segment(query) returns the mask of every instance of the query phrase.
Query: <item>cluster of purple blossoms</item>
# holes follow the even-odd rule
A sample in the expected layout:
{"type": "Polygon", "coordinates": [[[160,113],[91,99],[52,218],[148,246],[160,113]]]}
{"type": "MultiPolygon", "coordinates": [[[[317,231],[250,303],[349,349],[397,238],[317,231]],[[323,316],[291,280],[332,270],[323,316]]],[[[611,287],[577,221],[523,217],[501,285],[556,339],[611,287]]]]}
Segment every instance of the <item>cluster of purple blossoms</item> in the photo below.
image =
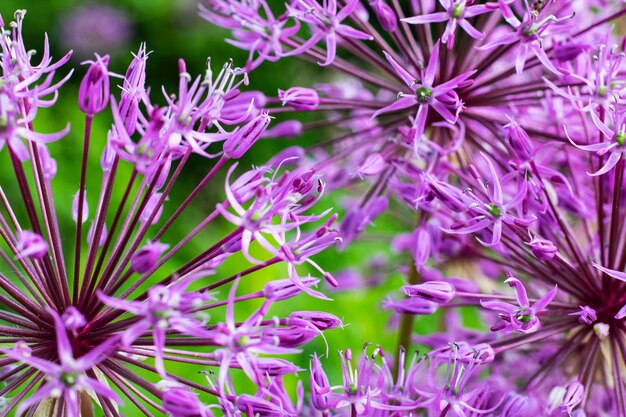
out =
{"type": "Polygon", "coordinates": [[[336,216],[312,212],[323,191],[320,175],[313,170],[297,167],[288,170],[289,158],[258,166],[246,172],[235,172],[238,160],[266,133],[271,117],[261,108],[258,93],[241,91],[248,81],[246,72],[229,62],[214,72],[210,61],[205,75],[193,78],[181,59],[178,92],[164,95],[164,105],[154,105],[146,82],[147,48],[142,44],[123,77],[108,71],[109,56],[97,56],[89,62],[79,90],[78,105],[85,118],[82,157],[75,176],[78,189],[72,201],[61,200],[52,190],[56,171],[71,168],[55,164],[49,143],[61,140],[70,131],[69,125],[56,133],[46,134],[36,131],[38,110],[55,105],[61,89],[73,72],[61,78],[55,74],[67,63],[70,53],[55,62],[49,54],[47,39],[38,65],[22,40],[23,11],[17,11],[14,21],[6,24],[0,16],[1,75],[0,80],[0,145],[16,181],[0,191],[0,255],[4,266],[0,275],[0,416],[17,415],[86,416],[155,415],[188,416],[299,416],[303,401],[293,401],[282,379],[300,369],[280,355],[294,352],[326,330],[342,326],[339,319],[327,313],[296,310],[281,318],[269,313],[273,305],[305,292],[322,298],[314,288],[322,278],[334,284],[334,279],[309,258],[337,242],[336,216]],[[208,161],[208,173],[182,201],[169,201],[189,162],[197,158],[208,161]],[[63,234],[56,208],[71,206],[76,236],[63,234]],[[94,120],[111,111],[113,122],[108,132],[94,132],[94,120]],[[266,267],[283,263],[284,279],[269,279],[263,276],[266,267]],[[204,198],[202,217],[195,224],[188,208],[204,198]],[[237,372],[250,381],[251,391],[241,390],[234,382],[237,372]],[[89,169],[93,153],[101,154],[99,174],[89,169]],[[87,190],[90,176],[99,176],[100,190],[87,190]],[[119,97],[111,96],[111,77],[119,78],[119,97]],[[215,223],[230,224],[229,232],[216,236],[215,223]],[[187,368],[206,374],[198,379],[185,378],[187,368]],[[226,175],[224,200],[215,189],[223,190],[219,173],[226,175]],[[312,264],[320,278],[309,275],[304,264],[312,264]],[[246,291],[238,291],[240,281],[252,281],[246,291]]]}
{"type": "Polygon", "coordinates": [[[618,0],[493,0],[371,0],[293,0],[281,8],[263,0],[206,0],[199,11],[202,17],[231,31],[230,43],[249,52],[248,70],[280,60],[298,58],[332,74],[336,81],[306,86],[286,86],[274,97],[266,97],[267,110],[278,122],[265,136],[292,138],[314,130],[322,140],[308,148],[293,147],[287,152],[301,157],[300,164],[325,176],[329,189],[358,195],[349,202],[340,229],[343,248],[356,238],[367,239],[367,227],[384,212],[404,226],[405,233],[388,236],[388,246],[410,257],[403,297],[393,296],[383,304],[398,315],[400,346],[421,345],[431,350],[404,369],[404,355],[399,347],[391,365],[378,350],[352,369],[350,352],[343,353],[343,383],[333,386],[323,372],[317,355],[311,360],[311,409],[323,416],[422,416],[443,417],[626,416],[626,242],[624,181],[626,134],[624,39],[619,22],[626,14],[626,5],[618,0]],[[413,316],[435,314],[445,331],[427,336],[413,334],[413,316]],[[478,329],[464,327],[460,307],[482,322],[478,329]],[[320,120],[300,122],[301,112],[317,115],[320,120]]]}

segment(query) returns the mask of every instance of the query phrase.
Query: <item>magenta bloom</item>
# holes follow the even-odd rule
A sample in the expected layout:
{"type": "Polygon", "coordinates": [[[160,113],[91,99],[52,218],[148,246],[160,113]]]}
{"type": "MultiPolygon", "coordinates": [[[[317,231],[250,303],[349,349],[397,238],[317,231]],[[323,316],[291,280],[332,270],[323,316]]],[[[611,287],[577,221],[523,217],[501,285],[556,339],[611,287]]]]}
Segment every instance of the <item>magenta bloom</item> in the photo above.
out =
{"type": "Polygon", "coordinates": [[[446,29],[441,38],[442,43],[448,45],[449,50],[453,47],[455,38],[454,33],[458,24],[468,35],[475,39],[481,39],[485,36],[469,23],[468,19],[491,11],[497,7],[497,3],[477,4],[472,4],[474,0],[439,0],[439,2],[444,8],[446,12],[439,12],[402,19],[405,22],[413,24],[427,24],[435,22],[443,22],[447,21],[446,29]]]}
{"type": "Polygon", "coordinates": [[[55,349],[58,356],[59,363],[50,361],[34,356],[31,348],[24,342],[19,342],[11,349],[3,349],[2,351],[6,356],[40,371],[46,375],[46,382],[30,397],[19,404],[16,414],[21,416],[32,406],[47,398],[55,397],[61,397],[66,405],[66,412],[69,417],[80,417],[79,402],[80,392],[85,389],[92,390],[109,404],[120,401],[118,395],[108,387],[99,382],[92,370],[97,365],[108,357],[118,341],[116,338],[109,339],[79,358],[74,358],[73,348],[68,337],[66,328],[61,318],[55,311],[50,309],[48,313],[52,316],[56,337],[55,349]]]}
{"type": "MultiPolygon", "coordinates": [[[[419,77],[410,73],[389,54],[385,53],[386,58],[395,71],[412,91],[414,95],[403,95],[394,103],[377,111],[373,116],[418,106],[417,112],[410,137],[419,139],[424,134],[429,108],[435,110],[446,122],[454,124],[463,108],[463,103],[455,92],[475,71],[469,71],[459,75],[443,83],[435,85],[435,76],[439,68],[439,40],[434,47],[426,68],[419,77]]],[[[412,142],[413,138],[408,140],[412,142]]]]}
{"type": "MultiPolygon", "coordinates": [[[[345,211],[337,237],[349,263],[334,277],[340,288],[353,287],[360,277],[381,276],[386,286],[392,273],[404,275],[406,282],[381,305],[394,313],[385,332],[397,329],[395,365],[371,364],[369,354],[355,373],[346,359],[346,381],[336,384],[323,373],[319,354],[311,362],[309,414],[321,416],[543,417],[612,415],[626,417],[624,376],[626,297],[626,246],[624,197],[623,116],[625,112],[624,41],[613,28],[626,11],[621,2],[592,1],[399,1],[343,2],[290,0],[284,7],[272,4],[271,11],[289,32],[265,23],[268,3],[231,0],[206,0],[207,20],[251,41],[261,34],[274,42],[268,66],[277,60],[326,64],[320,79],[309,83],[320,99],[315,110],[284,105],[278,96],[266,97],[266,109],[279,123],[273,137],[296,138],[300,133],[314,144],[297,143],[273,160],[276,168],[288,154],[290,164],[326,177],[328,189],[345,211]],[[406,369],[399,359],[416,344],[424,344],[433,351],[406,369]],[[384,255],[383,274],[372,267],[372,259],[384,255]],[[442,331],[422,335],[430,324],[442,331]]],[[[249,64],[261,65],[254,41],[235,45],[250,53],[249,64]]],[[[286,250],[280,258],[297,265],[298,253],[286,250]]],[[[235,216],[240,223],[255,220],[246,208],[235,216]]],[[[295,82],[284,87],[303,88],[295,82]]]]}
{"type": "Polygon", "coordinates": [[[260,162],[251,171],[234,175],[235,164],[264,134],[273,118],[260,108],[259,94],[239,91],[248,81],[246,73],[229,62],[215,75],[208,66],[205,74],[192,79],[181,60],[178,91],[157,98],[146,84],[147,45],[140,46],[118,87],[111,88],[108,55],[88,63],[78,94],[78,109],[84,113],[81,162],[57,166],[46,144],[67,134],[69,126],[57,134],[45,135],[34,132],[38,107],[54,106],[64,79],[53,84],[55,72],[70,55],[53,64],[46,42],[41,64],[34,65],[21,37],[23,12],[16,13],[16,21],[6,26],[0,17],[2,55],[0,59],[0,146],[16,179],[11,192],[0,191],[3,209],[0,229],[4,267],[0,275],[0,415],[49,415],[77,417],[102,413],[108,417],[127,415],[153,415],[154,409],[177,416],[252,415],[299,416],[302,406],[291,399],[282,378],[300,369],[280,355],[293,352],[327,330],[342,326],[339,319],[329,314],[290,310],[278,315],[269,307],[307,292],[323,278],[332,281],[332,276],[310,258],[336,243],[335,217],[312,212],[324,189],[320,176],[299,167],[290,171],[260,162]],[[57,170],[74,172],[80,188],[73,198],[59,198],[52,183],[57,170]],[[226,189],[199,210],[200,217],[187,215],[191,204],[210,187],[214,191],[218,174],[227,173],[226,189]],[[176,192],[188,163],[196,158],[207,173],[182,197],[176,192]],[[235,320],[234,306],[259,301],[263,306],[244,323],[235,320]],[[223,214],[226,218],[232,206],[247,220],[225,229],[213,222],[223,214]],[[217,374],[201,385],[180,375],[180,367],[217,374]],[[67,237],[59,213],[71,213],[76,235],[67,237]],[[287,280],[264,276],[265,268],[281,263],[287,280]],[[250,247],[258,240],[263,249],[255,251],[263,261],[245,262],[250,247]],[[99,130],[102,113],[112,112],[113,122],[107,132],[99,130]],[[304,263],[314,265],[320,277],[302,276],[304,263]],[[250,390],[233,383],[233,372],[250,381],[250,390]],[[239,265],[235,276],[223,273],[222,264],[239,265]],[[93,173],[93,152],[98,152],[101,172],[93,173]],[[236,292],[238,280],[249,281],[243,290],[236,292]],[[225,320],[217,310],[226,305],[229,311],[225,320]]]}
{"type": "Polygon", "coordinates": [[[109,78],[108,65],[110,57],[106,54],[103,58],[96,54],[96,61],[85,61],[83,64],[89,64],[89,68],[80,85],[78,101],[80,109],[86,114],[91,116],[104,110],[107,106],[110,94],[110,82],[109,78]]]}
{"type": "Polygon", "coordinates": [[[300,21],[308,23],[314,31],[312,36],[302,45],[287,53],[287,55],[296,55],[310,49],[323,39],[327,50],[325,62],[319,64],[325,66],[330,65],[335,59],[338,40],[348,39],[365,40],[371,40],[372,36],[349,25],[342,23],[352,14],[359,3],[359,0],[349,0],[340,8],[336,0],[329,0],[322,5],[315,0],[303,0],[286,5],[289,14],[300,21]]]}
{"type": "Polygon", "coordinates": [[[486,308],[491,310],[500,311],[499,316],[502,322],[492,327],[492,331],[501,331],[505,334],[511,331],[518,331],[524,333],[531,333],[536,331],[540,326],[540,322],[538,316],[549,304],[556,296],[557,290],[556,286],[545,295],[536,301],[531,306],[523,283],[514,277],[510,277],[505,282],[515,290],[518,306],[494,300],[481,301],[481,305],[486,308]]]}
{"type": "Polygon", "coordinates": [[[43,258],[47,253],[48,249],[48,245],[41,235],[28,231],[18,232],[17,239],[18,239],[17,250],[21,256],[29,258],[43,258]]]}

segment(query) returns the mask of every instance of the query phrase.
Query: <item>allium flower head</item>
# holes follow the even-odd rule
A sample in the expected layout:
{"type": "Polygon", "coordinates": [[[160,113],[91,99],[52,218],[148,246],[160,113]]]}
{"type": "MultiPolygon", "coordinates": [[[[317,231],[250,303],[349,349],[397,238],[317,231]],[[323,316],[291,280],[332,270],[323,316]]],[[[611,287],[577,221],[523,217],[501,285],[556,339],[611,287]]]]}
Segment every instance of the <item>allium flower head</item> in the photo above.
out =
{"type": "MultiPolygon", "coordinates": [[[[612,26],[626,11],[620,1],[386,1],[358,2],[290,1],[284,9],[272,8],[285,31],[267,23],[270,7],[263,1],[207,0],[201,8],[202,17],[232,31],[233,44],[250,52],[250,67],[293,57],[324,65],[323,71],[338,81],[324,84],[286,85],[281,89],[312,88],[319,94],[319,105],[310,110],[269,96],[267,109],[281,123],[291,122],[290,113],[309,112],[319,119],[277,132],[287,137],[302,132],[317,131],[321,141],[300,152],[301,164],[329,177],[328,189],[358,194],[349,201],[341,229],[344,247],[366,233],[373,220],[390,210],[403,227],[401,236],[386,236],[413,259],[401,270],[406,272],[405,297],[390,296],[382,305],[399,314],[400,346],[411,344],[412,315],[446,313],[445,330],[438,334],[412,338],[434,349],[428,356],[435,363],[447,355],[443,381],[434,369],[409,396],[412,409],[392,408],[406,403],[402,394],[386,401],[380,381],[363,383],[348,370],[345,384],[333,387],[321,371],[317,356],[312,360],[312,404],[323,416],[338,415],[518,416],[607,415],[626,417],[625,326],[626,237],[624,221],[624,41],[612,26]],[[459,307],[474,307],[483,330],[465,328],[452,313],[459,307]],[[254,40],[274,33],[271,59],[265,59],[254,40]],[[459,278],[454,265],[462,263],[470,271],[459,278]],[[351,382],[361,389],[350,391],[351,382]]],[[[363,365],[367,375],[375,374],[369,366],[363,365]]]]}
{"type": "Polygon", "coordinates": [[[109,53],[118,51],[127,44],[131,37],[133,30],[130,18],[124,10],[103,3],[89,2],[85,4],[78,4],[67,11],[58,21],[59,39],[63,47],[73,50],[80,60],[91,56],[95,53],[109,53]]]}
{"type": "MultiPolygon", "coordinates": [[[[289,396],[282,377],[298,372],[300,368],[277,355],[291,353],[326,330],[342,326],[339,319],[327,313],[296,311],[285,317],[269,316],[271,305],[307,292],[322,297],[322,293],[311,288],[323,278],[333,278],[310,258],[336,242],[335,216],[312,212],[324,188],[319,175],[309,169],[260,165],[247,172],[236,172],[232,160],[242,157],[264,134],[272,118],[255,104],[255,96],[238,90],[247,83],[247,74],[229,61],[215,74],[209,65],[205,75],[192,78],[181,60],[178,92],[156,99],[144,83],[148,52],[142,44],[120,83],[120,96],[113,97],[107,55],[89,62],[79,90],[78,106],[85,116],[82,160],[75,171],[79,189],[70,201],[54,193],[52,185],[57,168],[47,148],[48,141],[60,139],[70,128],[49,136],[34,131],[37,108],[54,105],[65,79],[55,81],[55,72],[70,55],[53,64],[46,47],[40,65],[33,66],[22,42],[22,10],[0,37],[0,102],[2,151],[8,153],[19,193],[0,192],[3,210],[0,216],[1,254],[5,267],[0,275],[0,398],[0,415],[54,415],[76,417],[102,412],[107,416],[168,414],[176,416],[299,415],[302,404],[289,396]],[[196,158],[208,159],[207,174],[181,202],[172,198],[188,162],[196,158]],[[191,206],[211,188],[224,190],[225,198],[219,203],[206,199],[198,222],[179,225],[191,206]],[[61,235],[57,207],[71,208],[76,234],[70,239],[61,235]],[[110,110],[114,121],[108,133],[94,131],[93,119],[110,110]],[[285,263],[284,280],[263,279],[264,267],[285,263]],[[245,393],[233,382],[232,372],[241,372],[257,390],[245,393]],[[222,266],[242,252],[252,263],[237,261],[237,273],[224,275],[222,266]],[[183,377],[179,370],[190,367],[209,375],[202,384],[183,377]],[[260,306],[241,322],[241,302],[260,301],[260,306]],[[95,172],[88,162],[92,152],[101,152],[101,172],[95,172]],[[220,217],[232,227],[217,237],[213,227],[220,217]],[[238,281],[249,281],[253,273],[260,284],[238,292],[238,281]],[[306,263],[313,265],[320,278],[310,276],[301,266],[306,263]],[[100,189],[88,189],[92,175],[100,178],[100,189]],[[195,250],[194,256],[178,264],[174,259],[195,250]],[[223,186],[214,181],[225,171],[227,180],[223,186]],[[251,246],[260,246],[255,259],[249,253],[251,246]],[[211,242],[201,233],[211,226],[211,242]],[[122,188],[121,199],[114,198],[115,189],[122,188]]],[[[74,169],[74,163],[58,169],[74,169]]]]}

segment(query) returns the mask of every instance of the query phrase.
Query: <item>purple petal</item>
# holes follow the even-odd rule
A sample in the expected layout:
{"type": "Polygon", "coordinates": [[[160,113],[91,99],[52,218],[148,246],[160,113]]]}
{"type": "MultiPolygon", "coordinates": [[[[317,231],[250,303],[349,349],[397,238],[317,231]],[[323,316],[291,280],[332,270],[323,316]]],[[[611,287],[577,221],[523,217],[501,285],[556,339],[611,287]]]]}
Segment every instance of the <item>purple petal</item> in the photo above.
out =
{"type": "Polygon", "coordinates": [[[105,398],[113,400],[116,402],[120,403],[120,399],[117,393],[97,380],[92,378],[85,378],[82,383],[87,386],[91,389],[97,394],[105,398]]]}
{"type": "Polygon", "coordinates": [[[514,314],[517,311],[518,307],[511,304],[507,303],[497,300],[489,300],[485,301],[480,299],[481,306],[487,309],[498,311],[502,311],[510,314],[514,314]]]}
{"type": "Polygon", "coordinates": [[[360,40],[373,40],[372,36],[364,32],[358,30],[346,25],[341,24],[336,27],[336,32],[343,37],[345,37],[360,40]]]}
{"type": "Polygon", "coordinates": [[[626,282],[626,272],[618,271],[606,268],[598,264],[593,263],[593,266],[611,277],[618,279],[618,280],[626,282]]]}
{"type": "Polygon", "coordinates": [[[62,319],[57,312],[50,308],[47,308],[48,312],[52,315],[54,322],[56,338],[57,348],[57,353],[62,364],[69,364],[74,363],[73,349],[68,337],[67,332],[62,319]]]}
{"type": "Polygon", "coordinates": [[[448,20],[450,18],[447,12],[437,12],[435,13],[415,16],[401,19],[403,22],[411,24],[424,24],[438,22],[442,22],[448,20]]]}
{"type": "Polygon", "coordinates": [[[479,40],[484,38],[484,34],[472,26],[467,20],[462,19],[460,20],[459,21],[459,26],[461,26],[468,35],[475,39],[479,40]]]}
{"type": "Polygon", "coordinates": [[[435,44],[432,51],[422,82],[425,86],[431,87],[439,67],[439,61],[440,41],[438,40],[435,44]]]}
{"type": "Polygon", "coordinates": [[[450,123],[454,123],[457,121],[457,117],[452,113],[450,111],[444,104],[435,99],[431,99],[429,105],[438,113],[448,122],[450,123]]]}
{"type": "Polygon", "coordinates": [[[413,127],[416,131],[416,137],[421,138],[425,130],[425,126],[428,114],[428,105],[423,104],[419,106],[415,121],[413,127]]]}
{"type": "Polygon", "coordinates": [[[44,399],[49,397],[53,390],[61,388],[54,383],[50,382],[40,388],[33,394],[29,396],[25,400],[21,401],[18,407],[16,412],[16,416],[22,416],[30,407],[39,403],[44,399]]]}
{"type": "Polygon", "coordinates": [[[530,306],[529,300],[524,286],[522,282],[515,278],[510,278],[505,281],[508,285],[514,289],[518,303],[522,307],[526,307],[530,306]]]}
{"type": "Polygon", "coordinates": [[[318,64],[321,66],[327,66],[331,64],[334,60],[336,56],[336,45],[337,39],[336,34],[332,33],[326,36],[326,59],[324,63],[318,64]]]}
{"type": "Polygon", "coordinates": [[[417,99],[413,96],[403,96],[397,100],[393,103],[385,107],[380,109],[373,114],[372,117],[376,117],[383,114],[394,112],[406,109],[415,106],[417,103],[417,99]]]}
{"type": "Polygon", "coordinates": [[[405,83],[409,87],[416,83],[416,77],[408,72],[405,68],[396,61],[391,55],[384,51],[383,52],[385,57],[396,73],[405,83]]]}
{"type": "MultiPolygon", "coordinates": [[[[80,191],[77,191],[73,198],[72,205],[72,218],[76,223],[78,220],[79,201],[80,195],[80,191]]],[[[86,191],[83,196],[82,211],[81,221],[84,223],[87,221],[88,215],[88,205],[86,197],[86,191]]]]}
{"type": "Polygon", "coordinates": [[[536,313],[543,311],[554,298],[556,295],[558,290],[556,284],[549,292],[535,302],[532,307],[533,311],[536,313]]]}
{"type": "Polygon", "coordinates": [[[602,175],[610,171],[618,162],[621,158],[622,154],[618,151],[614,152],[612,152],[606,162],[605,165],[596,172],[588,175],[592,176],[597,176],[602,175]]]}

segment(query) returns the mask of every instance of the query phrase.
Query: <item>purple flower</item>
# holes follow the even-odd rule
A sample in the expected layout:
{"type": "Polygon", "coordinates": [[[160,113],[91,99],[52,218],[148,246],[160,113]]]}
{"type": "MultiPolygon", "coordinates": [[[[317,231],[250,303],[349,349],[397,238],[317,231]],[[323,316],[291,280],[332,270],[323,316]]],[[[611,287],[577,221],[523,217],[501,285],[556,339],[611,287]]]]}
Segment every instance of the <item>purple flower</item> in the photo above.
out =
{"type": "Polygon", "coordinates": [[[577,148],[586,151],[590,151],[594,152],[601,157],[607,154],[609,155],[605,163],[596,173],[587,173],[592,176],[596,176],[605,174],[615,167],[624,154],[626,142],[626,125],[624,113],[613,111],[611,114],[614,128],[612,129],[600,120],[592,109],[590,113],[593,123],[609,142],[601,141],[603,142],[587,145],[578,145],[568,136],[569,141],[577,148]]]}
{"type": "Polygon", "coordinates": [[[492,231],[491,241],[487,242],[478,239],[483,245],[492,247],[500,242],[504,224],[524,226],[533,221],[521,219],[511,214],[510,211],[519,205],[526,192],[526,184],[522,183],[516,195],[505,202],[503,189],[493,163],[485,156],[485,161],[488,165],[490,176],[489,181],[483,181],[478,170],[472,170],[472,175],[478,182],[482,190],[482,195],[486,197],[487,201],[473,193],[471,189],[466,190],[466,194],[472,202],[468,205],[468,212],[473,216],[469,219],[452,224],[449,228],[441,228],[446,232],[454,234],[470,234],[491,227],[492,231]]]}
{"type": "Polygon", "coordinates": [[[518,306],[495,300],[481,300],[481,305],[485,308],[501,312],[499,316],[502,322],[492,327],[491,331],[501,331],[505,334],[512,331],[516,331],[524,333],[532,333],[538,330],[540,326],[540,322],[538,316],[550,303],[556,295],[557,291],[556,286],[536,301],[531,305],[522,282],[515,278],[509,277],[505,282],[515,290],[518,306]]]}
{"type": "Polygon", "coordinates": [[[80,85],[79,91],[78,102],[80,110],[89,116],[102,112],[107,107],[110,94],[110,86],[108,66],[110,57],[106,55],[102,57],[96,54],[96,61],[87,61],[82,64],[89,64],[89,68],[80,85]]]}
{"type": "Polygon", "coordinates": [[[546,239],[542,239],[537,237],[535,237],[526,244],[532,248],[532,252],[535,257],[539,260],[543,261],[547,261],[551,260],[555,257],[558,252],[558,248],[554,244],[553,242],[546,239]]]}
{"type": "Polygon", "coordinates": [[[472,0],[439,0],[439,4],[447,11],[443,12],[438,12],[402,19],[402,21],[412,24],[429,24],[435,22],[448,22],[445,31],[441,37],[442,43],[448,45],[448,49],[452,49],[455,39],[454,32],[458,24],[468,35],[475,39],[482,39],[484,35],[469,23],[467,19],[472,17],[490,12],[498,8],[497,3],[490,3],[478,5],[474,5],[472,0]]]}
{"type": "Polygon", "coordinates": [[[329,0],[321,6],[317,0],[302,0],[291,4],[286,5],[289,14],[300,21],[308,23],[313,30],[313,34],[309,40],[285,55],[294,55],[299,54],[311,48],[321,40],[325,41],[327,51],[325,61],[319,65],[325,66],[329,65],[335,60],[337,44],[338,40],[346,39],[367,40],[371,40],[372,36],[364,32],[342,23],[346,19],[354,12],[358,4],[358,0],[348,0],[339,11],[337,0],[329,0]]]}
{"type": "Polygon", "coordinates": [[[389,32],[393,32],[397,30],[398,22],[397,16],[392,7],[387,4],[384,0],[374,0],[370,2],[370,4],[374,11],[378,21],[384,30],[389,32]]]}
{"type": "Polygon", "coordinates": [[[85,223],[88,219],[89,210],[88,205],[86,198],[86,194],[81,195],[81,191],[75,193],[72,202],[72,219],[77,223],[80,216],[80,223],[85,223]]]}
{"type": "Polygon", "coordinates": [[[267,113],[261,113],[237,131],[225,141],[223,147],[225,155],[234,159],[239,159],[251,148],[253,144],[261,138],[269,125],[271,118],[267,113]]]}
{"type": "Polygon", "coordinates": [[[450,283],[446,282],[431,281],[423,284],[409,285],[404,286],[403,290],[408,297],[415,297],[431,301],[440,304],[445,304],[450,302],[454,298],[455,292],[455,288],[450,283]]]}
{"type": "Polygon", "coordinates": [[[147,300],[143,302],[135,301],[127,301],[110,297],[101,293],[97,294],[101,301],[114,308],[130,312],[140,319],[125,331],[121,340],[123,345],[129,346],[145,332],[151,329],[154,341],[156,368],[160,375],[165,376],[165,369],[163,363],[163,352],[165,341],[166,329],[171,328],[182,334],[200,337],[208,337],[209,333],[203,329],[204,323],[196,318],[192,312],[193,308],[211,299],[209,293],[187,292],[187,287],[194,281],[202,277],[198,275],[189,275],[168,286],[155,286],[149,290],[147,300]]]}
{"type": "Polygon", "coordinates": [[[439,67],[439,57],[440,41],[436,42],[427,65],[418,77],[406,70],[404,66],[397,62],[389,53],[385,52],[385,57],[395,72],[414,93],[409,95],[401,94],[394,103],[375,112],[373,116],[384,114],[418,106],[410,137],[420,139],[425,130],[429,107],[436,112],[447,122],[453,124],[457,121],[459,114],[464,107],[455,90],[471,77],[475,71],[468,71],[442,83],[435,83],[435,77],[439,67]]]}
{"type": "Polygon", "coordinates": [[[529,52],[534,53],[537,58],[547,69],[556,74],[561,73],[552,63],[542,47],[543,38],[548,36],[552,25],[560,23],[566,18],[557,18],[552,15],[546,16],[542,20],[538,21],[527,5],[522,22],[515,15],[505,0],[499,0],[500,9],[504,18],[515,30],[503,36],[497,38],[480,47],[483,49],[490,49],[499,46],[512,44],[516,46],[515,69],[518,74],[522,73],[529,52]]]}
{"type": "Polygon", "coordinates": [[[596,310],[588,306],[580,306],[580,311],[569,314],[573,316],[577,316],[580,323],[588,325],[594,323],[597,319],[597,314],[596,310]]]}
{"type": "Polygon", "coordinates": [[[510,119],[510,122],[503,127],[506,135],[507,141],[514,155],[519,161],[524,162],[531,160],[535,154],[535,150],[531,140],[527,133],[524,130],[516,121],[510,119]]]}
{"type": "MultiPolygon", "coordinates": [[[[22,143],[22,139],[26,139],[27,143],[35,143],[42,147],[47,143],[59,140],[69,132],[70,128],[69,124],[62,130],[56,133],[48,134],[44,134],[36,132],[24,126],[22,122],[23,118],[18,115],[18,103],[19,97],[13,94],[5,84],[0,89],[0,150],[7,146],[10,150],[20,161],[27,161],[30,157],[27,147],[22,143]]],[[[36,113],[36,106],[27,117],[32,119],[36,113]]]]}
{"type": "Polygon", "coordinates": [[[91,3],[77,5],[71,8],[68,13],[62,16],[59,23],[60,40],[65,48],[74,50],[80,59],[91,55],[95,52],[111,52],[120,48],[130,40],[132,33],[132,27],[129,17],[123,10],[104,4],[91,3]]]}
{"type": "Polygon", "coordinates": [[[251,71],[265,61],[275,62],[280,59],[286,50],[282,42],[288,39],[300,30],[300,25],[297,20],[293,26],[289,26],[290,20],[286,14],[276,17],[265,0],[261,0],[252,4],[226,0],[209,0],[208,6],[200,5],[200,15],[207,20],[219,25],[223,25],[233,30],[233,38],[226,41],[239,48],[250,51],[250,57],[246,69],[251,71]]]}
{"type": "Polygon", "coordinates": [[[320,100],[318,93],[314,89],[298,87],[293,87],[287,90],[278,90],[278,97],[281,101],[283,105],[288,105],[296,110],[307,111],[314,110],[319,106],[320,100]]]}
{"type": "Polygon", "coordinates": [[[173,417],[189,417],[193,416],[204,417],[209,417],[211,415],[206,406],[199,400],[197,395],[189,390],[181,386],[176,386],[165,390],[163,394],[163,407],[166,412],[173,417]]]}
{"type": "Polygon", "coordinates": [[[25,230],[17,233],[17,250],[21,257],[36,259],[41,259],[48,253],[48,245],[41,235],[25,230]]]}
{"type": "Polygon", "coordinates": [[[332,224],[337,217],[311,213],[325,185],[314,171],[260,165],[228,183],[227,199],[200,212],[200,218],[188,215],[188,210],[233,165],[229,158],[241,158],[264,133],[272,117],[255,105],[262,95],[243,93],[238,89],[248,81],[244,71],[227,62],[218,73],[192,78],[181,60],[178,93],[165,95],[159,108],[146,85],[147,47],[142,44],[117,88],[110,89],[107,56],[92,61],[79,91],[79,109],[86,113],[81,162],[56,166],[45,143],[60,138],[70,129],[48,136],[34,132],[39,108],[54,106],[64,79],[56,80],[55,72],[70,56],[53,63],[46,40],[41,63],[34,63],[22,40],[22,11],[8,27],[1,18],[0,141],[15,183],[1,192],[3,257],[7,274],[0,274],[0,372],[2,383],[0,414],[30,415],[42,412],[75,417],[102,412],[110,417],[129,412],[150,415],[146,405],[176,415],[237,415],[244,412],[297,416],[303,403],[292,404],[282,377],[299,372],[299,367],[280,357],[340,324],[335,316],[300,312],[268,315],[269,306],[287,301],[316,284],[317,278],[301,277],[295,266],[309,262],[331,283],[333,276],[309,258],[333,244],[337,236],[332,224]],[[255,201],[263,213],[262,220],[253,216],[248,223],[215,228],[216,219],[233,205],[255,201]],[[259,264],[235,261],[259,229],[268,235],[266,247],[255,252],[270,259],[259,264]],[[206,175],[182,195],[177,191],[192,158],[208,158],[206,175]],[[72,201],[58,194],[51,182],[57,170],[75,174],[80,186],[72,201]],[[261,300],[262,307],[243,324],[235,320],[234,305],[261,300]],[[207,378],[206,386],[190,380],[179,368],[217,369],[217,379],[207,378]],[[290,284],[259,276],[276,263],[286,268],[290,284]],[[107,134],[95,120],[110,108],[114,120],[107,134]],[[63,215],[71,214],[76,229],[74,239],[67,239],[63,215]],[[252,385],[233,383],[230,372],[241,369],[252,385]],[[239,268],[233,277],[221,266],[230,258],[239,268]],[[161,379],[181,390],[161,391],[153,382],[161,379]],[[246,280],[245,291],[236,295],[236,280],[246,280]],[[213,312],[228,304],[226,320],[213,312]],[[92,174],[94,160],[99,160],[100,175],[92,174]],[[90,223],[86,239],[82,234],[88,218],[90,223]],[[92,147],[95,136],[105,141],[92,147]]]}
{"type": "Polygon", "coordinates": [[[53,318],[56,337],[55,346],[58,356],[59,364],[34,356],[30,347],[25,342],[17,342],[12,349],[1,349],[2,353],[16,361],[21,362],[45,374],[46,380],[28,399],[20,403],[15,414],[21,415],[34,405],[49,397],[61,398],[65,405],[66,412],[69,417],[80,417],[79,403],[80,391],[85,390],[92,390],[100,397],[109,403],[121,401],[117,394],[94,377],[93,369],[110,355],[118,340],[110,339],[93,348],[90,352],[78,358],[74,358],[73,349],[62,320],[51,308],[48,312],[53,318]]]}
{"type": "Polygon", "coordinates": [[[169,245],[158,242],[150,242],[137,251],[133,256],[131,260],[131,266],[134,272],[139,273],[144,273],[152,269],[160,257],[169,247],[169,245]]]}

